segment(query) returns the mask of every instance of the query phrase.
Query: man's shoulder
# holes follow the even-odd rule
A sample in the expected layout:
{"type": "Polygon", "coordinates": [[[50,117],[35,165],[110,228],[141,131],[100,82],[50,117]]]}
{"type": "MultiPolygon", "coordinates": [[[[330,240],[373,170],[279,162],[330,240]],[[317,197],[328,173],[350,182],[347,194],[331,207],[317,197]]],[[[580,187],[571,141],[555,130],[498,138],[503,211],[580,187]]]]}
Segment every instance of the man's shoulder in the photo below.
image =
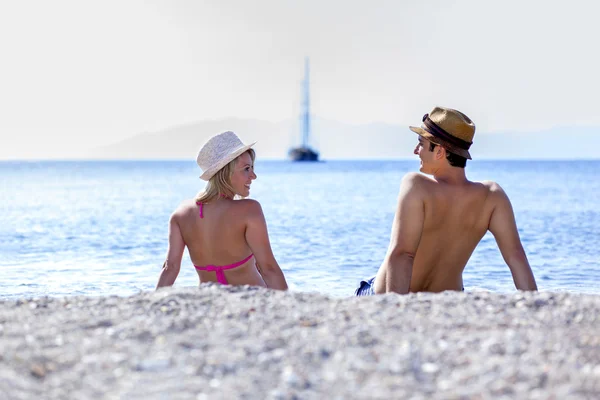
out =
{"type": "Polygon", "coordinates": [[[412,187],[415,186],[420,186],[425,185],[436,182],[432,179],[420,173],[416,172],[409,172],[404,175],[401,185],[407,185],[412,187]]]}
{"type": "Polygon", "coordinates": [[[497,182],[488,180],[478,182],[488,189],[491,193],[495,194],[496,193],[504,193],[503,189],[502,188],[497,182]]]}
{"type": "Polygon", "coordinates": [[[401,190],[411,193],[425,195],[430,192],[435,190],[437,183],[434,179],[421,173],[415,172],[410,172],[405,174],[401,182],[401,190]]]}
{"type": "Polygon", "coordinates": [[[481,181],[479,183],[486,187],[488,191],[488,198],[496,205],[500,204],[504,204],[510,201],[507,195],[501,186],[497,182],[491,181],[481,181]]]}
{"type": "Polygon", "coordinates": [[[422,174],[415,172],[410,172],[405,174],[401,182],[400,189],[401,194],[403,199],[411,199],[416,200],[418,199],[422,201],[426,199],[431,191],[430,185],[435,184],[434,180],[422,174]]]}

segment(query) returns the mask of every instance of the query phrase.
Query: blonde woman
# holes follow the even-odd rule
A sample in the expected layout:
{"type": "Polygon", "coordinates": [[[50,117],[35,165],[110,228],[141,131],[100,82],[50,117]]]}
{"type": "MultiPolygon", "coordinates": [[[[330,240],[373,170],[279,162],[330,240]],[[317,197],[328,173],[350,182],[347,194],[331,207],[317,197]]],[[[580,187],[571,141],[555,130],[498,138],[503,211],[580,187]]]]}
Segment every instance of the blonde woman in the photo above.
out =
{"type": "Polygon", "coordinates": [[[243,199],[249,195],[252,181],[257,177],[254,171],[255,151],[251,148],[255,143],[246,146],[235,133],[228,131],[212,137],[201,148],[197,157],[197,163],[203,172],[200,178],[208,182],[204,191],[198,194],[196,199],[183,202],[170,217],[167,259],[164,264],[156,288],[173,285],[179,273],[184,249],[187,245],[190,257],[197,271],[200,282],[218,282],[222,284],[261,286],[276,289],[287,290],[287,282],[272,252],[268,235],[266,222],[260,204],[255,200],[243,199]]]}

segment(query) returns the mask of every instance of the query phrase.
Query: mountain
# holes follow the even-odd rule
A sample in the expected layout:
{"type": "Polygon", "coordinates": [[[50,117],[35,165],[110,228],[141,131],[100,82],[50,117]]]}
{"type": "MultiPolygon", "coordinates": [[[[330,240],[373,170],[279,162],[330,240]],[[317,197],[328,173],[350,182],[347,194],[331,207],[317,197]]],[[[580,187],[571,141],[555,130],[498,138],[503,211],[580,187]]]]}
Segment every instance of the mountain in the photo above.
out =
{"type": "Polygon", "coordinates": [[[524,133],[514,132],[505,132],[485,134],[476,134],[471,153],[474,158],[515,159],[600,159],[600,128],[596,127],[558,127],[538,132],[528,132],[524,133]]]}
{"type": "MultiPolygon", "coordinates": [[[[91,149],[87,156],[93,159],[194,159],[199,148],[212,135],[228,130],[236,132],[244,142],[258,141],[255,148],[259,157],[265,159],[285,159],[289,148],[299,143],[300,135],[297,121],[289,120],[276,123],[250,119],[228,118],[227,119],[204,121],[178,126],[155,132],[143,133],[107,146],[91,149]]],[[[515,132],[505,132],[495,133],[477,132],[471,151],[474,159],[563,159],[600,158],[600,129],[593,127],[558,127],[546,131],[521,133],[515,132]]],[[[410,158],[417,141],[416,135],[405,126],[380,123],[354,125],[318,118],[314,118],[311,143],[321,154],[321,159],[387,159],[410,158]]]]}
{"type": "Polygon", "coordinates": [[[182,125],[151,133],[143,133],[110,145],[91,149],[87,158],[101,159],[195,159],[199,147],[214,134],[229,130],[236,132],[245,142],[260,141],[255,148],[266,154],[280,154],[287,141],[287,137],[281,134],[284,124],[253,120],[231,118],[229,119],[204,121],[197,123],[182,125]]]}

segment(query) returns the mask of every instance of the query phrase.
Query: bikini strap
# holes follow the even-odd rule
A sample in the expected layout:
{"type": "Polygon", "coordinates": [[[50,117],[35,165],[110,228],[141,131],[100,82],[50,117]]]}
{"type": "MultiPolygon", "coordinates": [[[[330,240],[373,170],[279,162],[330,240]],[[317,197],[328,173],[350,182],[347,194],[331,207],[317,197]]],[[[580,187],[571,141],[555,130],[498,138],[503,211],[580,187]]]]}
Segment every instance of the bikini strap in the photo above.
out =
{"type": "Polygon", "coordinates": [[[195,203],[199,206],[199,214],[200,218],[203,218],[203,203],[198,201],[198,202],[195,203]]]}
{"type": "Polygon", "coordinates": [[[240,266],[244,264],[248,261],[253,257],[253,253],[246,258],[234,264],[229,265],[227,266],[223,266],[227,269],[231,269],[240,266]]]}

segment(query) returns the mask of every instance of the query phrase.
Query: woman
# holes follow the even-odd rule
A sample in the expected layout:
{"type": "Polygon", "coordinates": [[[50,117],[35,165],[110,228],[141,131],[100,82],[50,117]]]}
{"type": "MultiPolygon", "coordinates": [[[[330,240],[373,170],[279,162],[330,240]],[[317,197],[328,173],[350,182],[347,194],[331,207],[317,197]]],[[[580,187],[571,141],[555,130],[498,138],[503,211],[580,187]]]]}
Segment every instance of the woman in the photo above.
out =
{"type": "Polygon", "coordinates": [[[244,198],[249,195],[251,183],[257,177],[254,171],[255,151],[251,148],[255,143],[244,145],[235,133],[228,131],[212,137],[200,150],[197,157],[197,162],[203,172],[200,178],[208,182],[204,191],[199,194],[196,199],[186,201],[174,211],[170,219],[167,259],[163,265],[157,287],[170,286],[174,283],[179,273],[183,252],[186,245],[201,282],[218,282],[223,284],[260,286],[284,290],[288,288],[283,274],[273,255],[269,241],[266,223],[260,204],[256,200],[244,199],[234,200],[235,196],[244,198]]]}

